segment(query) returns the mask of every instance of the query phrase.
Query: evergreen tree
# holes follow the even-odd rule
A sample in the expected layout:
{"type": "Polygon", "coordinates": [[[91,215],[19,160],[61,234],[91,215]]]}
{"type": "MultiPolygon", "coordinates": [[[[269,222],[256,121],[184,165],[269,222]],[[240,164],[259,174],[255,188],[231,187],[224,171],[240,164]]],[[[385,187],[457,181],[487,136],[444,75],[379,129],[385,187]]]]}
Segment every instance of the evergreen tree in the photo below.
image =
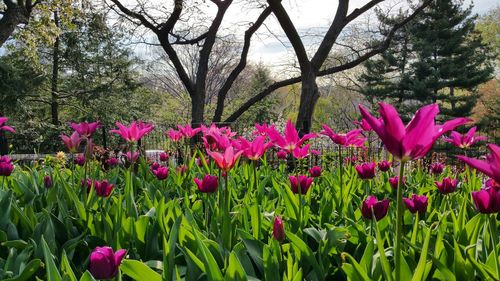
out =
{"type": "MultiPolygon", "coordinates": [[[[480,36],[474,29],[475,17],[471,16],[471,7],[462,10],[462,1],[436,0],[419,17],[416,21],[404,28],[396,35],[390,49],[377,59],[365,63],[366,71],[359,79],[366,85],[361,91],[371,102],[382,100],[395,103],[400,111],[408,118],[415,109],[425,104],[436,102],[440,104],[442,116],[446,119],[459,116],[470,116],[478,98],[476,86],[489,80],[493,71],[491,64],[492,55],[480,36]]],[[[382,22],[389,22],[394,19],[381,17],[382,22]]]]}

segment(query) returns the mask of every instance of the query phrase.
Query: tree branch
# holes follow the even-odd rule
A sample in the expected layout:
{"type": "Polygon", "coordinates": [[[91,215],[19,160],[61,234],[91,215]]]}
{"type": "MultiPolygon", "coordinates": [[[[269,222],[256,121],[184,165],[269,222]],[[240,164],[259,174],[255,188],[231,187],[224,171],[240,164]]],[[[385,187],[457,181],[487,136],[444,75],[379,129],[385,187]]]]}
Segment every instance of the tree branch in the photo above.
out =
{"type": "Polygon", "coordinates": [[[136,19],[140,21],[142,25],[143,25],[154,32],[154,33],[158,33],[159,29],[153,24],[149,21],[141,14],[135,12],[127,8],[118,0],[111,0],[122,12],[128,16],[136,19]]]}

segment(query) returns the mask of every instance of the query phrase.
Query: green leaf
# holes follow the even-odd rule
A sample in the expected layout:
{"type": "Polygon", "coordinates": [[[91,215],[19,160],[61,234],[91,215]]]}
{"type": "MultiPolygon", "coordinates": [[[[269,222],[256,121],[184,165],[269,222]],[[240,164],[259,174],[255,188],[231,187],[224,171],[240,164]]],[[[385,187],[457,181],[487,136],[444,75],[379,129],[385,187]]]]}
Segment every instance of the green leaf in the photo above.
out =
{"type": "Polygon", "coordinates": [[[290,232],[286,232],[286,236],[300,251],[305,257],[309,264],[313,267],[314,271],[316,274],[318,279],[321,280],[325,277],[323,268],[319,265],[311,249],[307,245],[304,241],[294,234],[290,232]]]}
{"type": "Polygon", "coordinates": [[[413,276],[412,281],[416,281],[423,280],[427,261],[427,255],[429,247],[429,244],[431,236],[432,230],[432,225],[431,228],[429,228],[425,238],[420,257],[419,261],[415,270],[415,272],[413,276]]]}
{"type": "Polygon", "coordinates": [[[139,261],[126,259],[121,262],[120,268],[122,272],[130,277],[135,280],[139,281],[143,280],[154,281],[161,281],[162,279],[160,274],[156,272],[146,265],[139,261]]]}
{"type": "Polygon", "coordinates": [[[85,271],[85,272],[81,277],[79,280],[80,281],[96,281],[96,280],[91,274],[89,271],[85,271]]]}
{"type": "Polygon", "coordinates": [[[370,281],[370,280],[363,268],[350,254],[344,252],[341,256],[346,257],[349,261],[349,263],[343,263],[342,266],[343,271],[345,272],[348,277],[348,280],[354,280],[356,281],[361,280],[366,281],[370,281]]]}
{"type": "Polygon", "coordinates": [[[62,254],[61,267],[60,265],[61,272],[63,276],[64,280],[77,281],[77,279],[71,267],[68,259],[65,250],[63,250],[62,254]]]}
{"type": "MultiPolygon", "coordinates": [[[[244,281],[248,280],[247,276],[241,264],[233,250],[230,255],[229,260],[229,264],[226,273],[225,279],[228,281],[244,281]]],[[[271,280],[273,279],[269,279],[267,280],[271,280]]]]}
{"type": "Polygon", "coordinates": [[[46,276],[48,281],[61,281],[62,279],[58,270],[52,257],[52,254],[47,243],[43,237],[43,235],[41,241],[43,251],[46,268],[47,276],[46,276]]]}
{"type": "Polygon", "coordinates": [[[193,228],[193,233],[198,246],[203,258],[207,275],[208,279],[212,281],[220,281],[224,280],[222,276],[222,274],[217,263],[215,259],[204,243],[201,239],[197,230],[193,228]]]}
{"type": "Polygon", "coordinates": [[[14,278],[5,279],[4,281],[20,281],[33,280],[32,276],[35,274],[42,265],[42,261],[39,259],[33,259],[27,264],[21,273],[21,274],[14,278]]]}

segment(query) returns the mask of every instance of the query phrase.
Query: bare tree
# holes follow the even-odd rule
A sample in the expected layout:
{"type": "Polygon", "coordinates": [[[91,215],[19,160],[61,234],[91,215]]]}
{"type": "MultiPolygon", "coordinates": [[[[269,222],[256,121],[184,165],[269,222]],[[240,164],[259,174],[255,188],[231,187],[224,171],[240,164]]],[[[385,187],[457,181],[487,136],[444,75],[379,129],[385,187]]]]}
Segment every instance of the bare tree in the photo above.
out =
{"type": "Polygon", "coordinates": [[[38,0],[34,2],[30,0],[23,1],[23,0],[16,1],[8,0],[3,0],[3,9],[0,5],[0,15],[2,16],[0,19],[0,47],[7,41],[14,31],[17,26],[21,24],[28,24],[29,20],[32,10],[39,2],[38,0]]]}

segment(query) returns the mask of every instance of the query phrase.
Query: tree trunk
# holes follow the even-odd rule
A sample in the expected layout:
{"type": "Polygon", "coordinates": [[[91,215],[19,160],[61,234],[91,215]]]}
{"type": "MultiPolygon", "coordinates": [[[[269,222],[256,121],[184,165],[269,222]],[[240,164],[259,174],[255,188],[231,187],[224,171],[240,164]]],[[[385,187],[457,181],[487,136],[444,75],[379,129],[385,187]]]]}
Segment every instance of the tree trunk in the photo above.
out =
{"type": "Polygon", "coordinates": [[[310,132],[311,130],[312,119],[314,111],[315,106],[319,98],[319,92],[316,80],[316,76],[311,70],[307,73],[302,73],[303,77],[302,84],[301,94],[298,117],[297,116],[296,126],[298,130],[300,135],[306,134],[310,132]]]}
{"type": "MultiPolygon", "coordinates": [[[[61,37],[57,36],[53,48],[53,57],[51,87],[51,112],[52,124],[57,126],[59,123],[58,112],[59,108],[58,99],[58,80],[59,58],[59,54],[60,38],[61,37]]],[[[57,12],[54,12],[54,21],[57,27],[59,23],[58,20],[58,16],[57,12]]]]}
{"type": "Polygon", "coordinates": [[[191,96],[192,101],[191,106],[192,104],[191,111],[191,124],[193,128],[199,127],[203,124],[204,120],[205,95],[201,92],[196,92],[195,94],[191,96]]]}
{"type": "Polygon", "coordinates": [[[23,23],[27,24],[27,18],[24,13],[21,7],[16,4],[11,4],[13,5],[8,6],[3,16],[0,20],[0,47],[6,42],[14,31],[17,25],[23,23]]]}

